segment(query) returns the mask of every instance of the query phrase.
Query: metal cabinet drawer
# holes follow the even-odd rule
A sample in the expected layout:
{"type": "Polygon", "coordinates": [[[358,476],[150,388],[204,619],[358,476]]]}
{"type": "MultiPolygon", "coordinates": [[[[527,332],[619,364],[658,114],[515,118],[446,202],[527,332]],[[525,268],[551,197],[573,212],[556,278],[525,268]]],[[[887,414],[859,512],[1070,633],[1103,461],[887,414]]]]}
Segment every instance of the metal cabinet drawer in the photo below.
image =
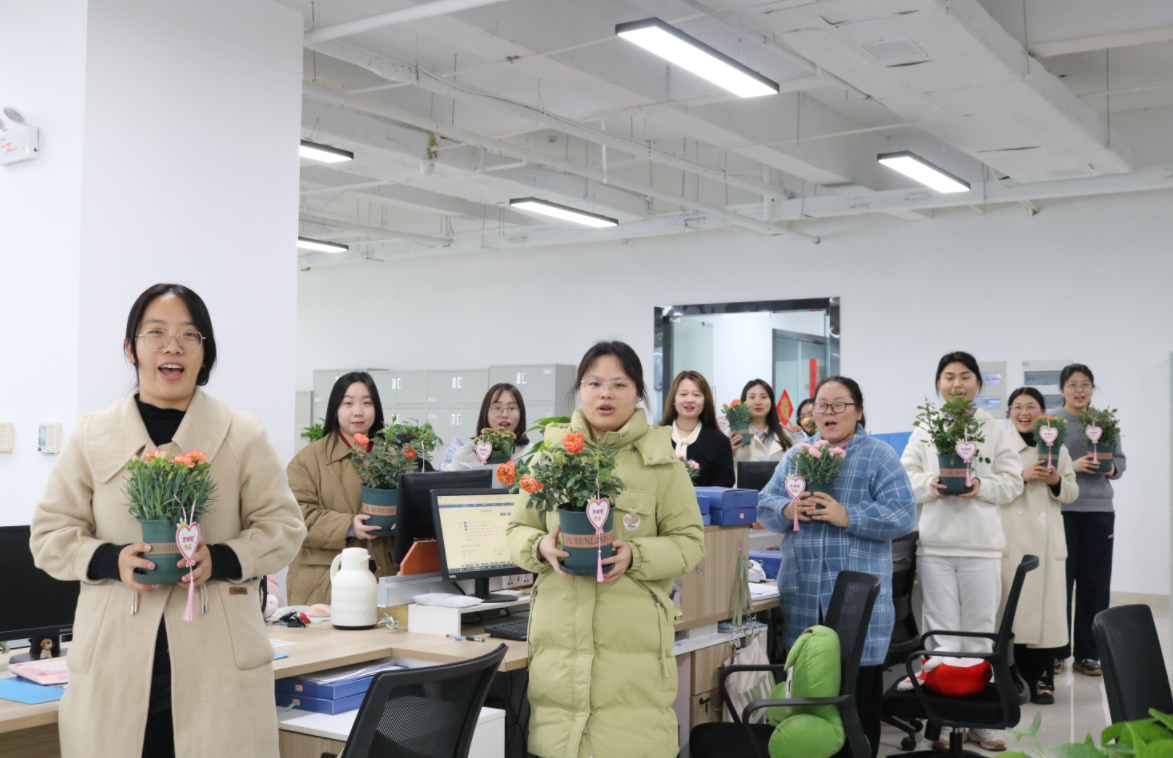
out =
{"type": "Polygon", "coordinates": [[[464,371],[436,371],[428,372],[427,404],[447,406],[466,405],[479,407],[488,388],[488,370],[466,370],[464,371]]]}

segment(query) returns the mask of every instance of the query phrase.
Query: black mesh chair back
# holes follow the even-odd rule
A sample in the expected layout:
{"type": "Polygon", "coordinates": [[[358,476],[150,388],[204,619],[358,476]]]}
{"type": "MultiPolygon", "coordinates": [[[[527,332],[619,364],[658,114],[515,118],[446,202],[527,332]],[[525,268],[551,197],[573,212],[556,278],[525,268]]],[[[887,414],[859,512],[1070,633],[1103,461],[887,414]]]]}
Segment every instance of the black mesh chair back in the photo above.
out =
{"type": "Polygon", "coordinates": [[[837,632],[840,644],[841,668],[843,675],[841,691],[845,693],[855,693],[859,666],[874,605],[881,591],[880,580],[872,574],[852,571],[841,571],[837,576],[828,610],[823,624],[837,632]]]}
{"type": "Polygon", "coordinates": [[[763,490],[773,476],[779,461],[742,461],[737,464],[737,488],[746,489],[763,490]]]}
{"type": "Polygon", "coordinates": [[[995,643],[995,649],[1003,649],[1011,652],[1010,662],[1013,663],[1012,652],[1014,641],[1013,626],[1018,604],[1027,573],[1038,568],[1040,562],[1038,557],[1033,555],[1025,555],[1017,568],[1010,592],[1006,601],[1002,619],[995,643]]]}
{"type": "Polygon", "coordinates": [[[482,657],[454,664],[386,672],[375,677],[363,701],[342,754],[342,758],[467,758],[476,724],[491,682],[508,649],[503,643],[496,650],[482,657]]]}
{"type": "Polygon", "coordinates": [[[1111,719],[1115,723],[1149,718],[1149,709],[1156,709],[1164,713],[1173,713],[1173,696],[1151,608],[1146,605],[1126,605],[1107,609],[1097,614],[1093,622],[1093,630],[1101,658],[1105,687],[1111,719]]]}
{"type": "Polygon", "coordinates": [[[893,563],[892,584],[892,600],[894,608],[894,626],[885,667],[904,663],[906,655],[920,646],[920,635],[912,605],[912,596],[916,573],[916,548],[919,532],[915,531],[892,542],[893,563]]]}

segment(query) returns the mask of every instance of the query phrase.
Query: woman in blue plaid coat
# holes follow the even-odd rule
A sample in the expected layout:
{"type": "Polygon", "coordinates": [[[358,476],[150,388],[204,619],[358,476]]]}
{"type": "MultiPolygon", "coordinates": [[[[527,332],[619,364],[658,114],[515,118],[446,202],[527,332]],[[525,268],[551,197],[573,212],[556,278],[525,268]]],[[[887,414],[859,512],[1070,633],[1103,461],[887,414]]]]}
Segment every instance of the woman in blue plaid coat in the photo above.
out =
{"type": "Polygon", "coordinates": [[[862,391],[854,380],[837,376],[822,380],[815,393],[814,416],[819,433],[807,443],[825,440],[829,446],[847,451],[831,495],[806,492],[795,503],[784,486],[787,476],[795,473],[794,458],[802,448],[792,448],[778,466],[770,482],[760,495],[757,518],[767,529],[784,535],[778,581],[785,621],[784,639],[788,649],[805,629],[820,622],[827,610],[838,572],[846,570],[870,573],[881,579],[881,589],[869,625],[859,675],[856,700],[862,725],[871,745],[873,758],[878,752],[882,694],[882,670],[895,618],[891,594],[892,559],[891,541],[914,530],[916,518],[914,491],[897,454],[888,444],[870,437],[866,431],[862,391]],[[793,530],[796,509],[800,530],[793,530]]]}

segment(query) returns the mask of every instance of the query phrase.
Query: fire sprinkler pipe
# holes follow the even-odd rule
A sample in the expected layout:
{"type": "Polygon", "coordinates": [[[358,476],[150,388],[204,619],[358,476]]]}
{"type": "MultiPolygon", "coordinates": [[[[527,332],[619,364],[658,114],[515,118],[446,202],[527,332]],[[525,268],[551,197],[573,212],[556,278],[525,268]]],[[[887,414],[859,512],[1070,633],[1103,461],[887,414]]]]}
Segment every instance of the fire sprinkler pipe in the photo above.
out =
{"type": "Polygon", "coordinates": [[[506,0],[436,0],[436,1],[353,21],[312,30],[304,35],[304,44],[320,42],[358,34],[375,29],[396,24],[401,24],[498,3],[506,0]]]}

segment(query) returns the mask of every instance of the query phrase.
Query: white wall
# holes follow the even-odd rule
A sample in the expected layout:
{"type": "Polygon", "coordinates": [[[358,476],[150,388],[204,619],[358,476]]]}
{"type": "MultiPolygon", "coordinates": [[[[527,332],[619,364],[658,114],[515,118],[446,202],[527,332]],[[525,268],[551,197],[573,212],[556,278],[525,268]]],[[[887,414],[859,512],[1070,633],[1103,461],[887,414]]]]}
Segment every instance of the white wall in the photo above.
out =
{"type": "Polygon", "coordinates": [[[0,30],[1,105],[15,105],[44,132],[43,155],[38,161],[0,168],[0,327],[0,422],[15,423],[15,453],[0,455],[0,525],[25,524],[55,458],[36,452],[37,425],[43,422],[62,422],[67,433],[77,415],[77,379],[78,285],[86,35],[86,0],[63,0],[53,3],[6,3],[0,30]]]}
{"type": "Polygon", "coordinates": [[[1,299],[4,371],[0,371],[0,410],[0,421],[17,415],[19,456],[0,456],[4,494],[0,504],[0,523],[28,523],[53,459],[37,455],[33,438],[37,421],[60,421],[67,436],[81,415],[107,407],[133,388],[133,374],[121,354],[128,309],[141,291],[159,281],[176,281],[194,288],[207,302],[216,330],[220,363],[207,389],[234,407],[258,415],[283,458],[292,457],[297,285],[295,239],[297,222],[303,21],[300,13],[267,0],[208,0],[198,3],[158,3],[147,0],[91,0],[87,2],[13,4],[0,32],[0,70],[23,72],[4,78],[4,100],[24,108],[45,129],[45,155],[36,163],[0,171],[0,198],[17,200],[5,208],[0,278],[7,286],[1,299]]]}
{"type": "Polygon", "coordinates": [[[589,341],[610,336],[630,341],[651,369],[653,305],[781,298],[797,266],[811,274],[805,297],[841,296],[842,371],[861,382],[873,432],[909,430],[917,404],[932,393],[936,361],[943,352],[964,348],[983,360],[1007,360],[1010,386],[1019,386],[1022,360],[1073,357],[1095,368],[1101,401],[1120,408],[1130,471],[1118,484],[1114,590],[1168,593],[1169,513],[1169,354],[1173,347],[1173,257],[1168,252],[1173,229],[1170,193],[1147,193],[1054,203],[1031,219],[1018,206],[992,210],[983,216],[967,211],[940,214],[930,222],[914,223],[876,217],[811,223],[803,228],[824,236],[818,247],[783,237],[766,239],[726,232],[596,245],[522,250],[316,268],[300,275],[297,387],[308,390],[313,368],[364,364],[403,368],[469,367],[508,362],[577,362],[589,341]],[[497,304],[505,291],[524,305],[514,317],[497,304]],[[373,328],[356,327],[356,307],[362,307],[373,328]],[[427,314],[422,328],[402,321],[408,314],[427,314]],[[751,272],[744,278],[712,273],[751,272]],[[502,272],[516,272],[512,288],[502,272]]]}

